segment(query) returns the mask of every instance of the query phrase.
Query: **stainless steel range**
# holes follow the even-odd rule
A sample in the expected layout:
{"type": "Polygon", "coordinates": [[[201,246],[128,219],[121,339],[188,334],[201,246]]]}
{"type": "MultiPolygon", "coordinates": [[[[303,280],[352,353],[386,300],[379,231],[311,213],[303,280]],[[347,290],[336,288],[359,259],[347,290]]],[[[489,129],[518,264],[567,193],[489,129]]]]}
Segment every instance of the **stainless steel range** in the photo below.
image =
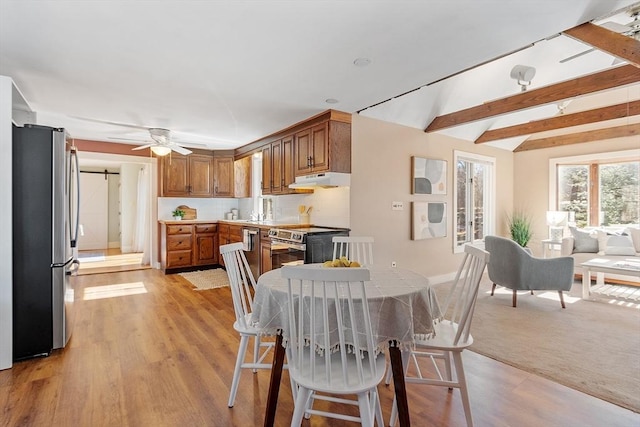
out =
{"type": "Polygon", "coordinates": [[[291,265],[307,263],[318,263],[332,259],[333,253],[332,237],[337,236],[348,236],[350,230],[343,228],[315,227],[306,227],[308,228],[286,229],[269,229],[269,236],[271,239],[271,261],[273,269],[279,268],[284,265],[291,265]]]}

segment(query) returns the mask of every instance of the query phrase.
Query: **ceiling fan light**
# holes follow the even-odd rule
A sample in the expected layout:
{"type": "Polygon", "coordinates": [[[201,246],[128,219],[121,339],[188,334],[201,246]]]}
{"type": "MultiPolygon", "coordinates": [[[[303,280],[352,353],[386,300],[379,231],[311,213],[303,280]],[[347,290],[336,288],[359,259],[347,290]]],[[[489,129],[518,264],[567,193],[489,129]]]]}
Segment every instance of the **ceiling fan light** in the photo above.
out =
{"type": "Polygon", "coordinates": [[[150,147],[151,151],[158,156],[163,156],[168,155],[171,151],[172,150],[168,147],[164,146],[154,146],[150,147]]]}

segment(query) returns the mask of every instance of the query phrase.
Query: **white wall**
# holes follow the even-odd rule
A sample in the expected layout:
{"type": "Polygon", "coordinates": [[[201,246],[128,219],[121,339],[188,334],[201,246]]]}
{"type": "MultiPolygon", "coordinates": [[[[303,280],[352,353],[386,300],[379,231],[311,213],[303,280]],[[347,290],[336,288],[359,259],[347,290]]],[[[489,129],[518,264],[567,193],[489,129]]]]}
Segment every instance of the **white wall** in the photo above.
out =
{"type": "MultiPolygon", "coordinates": [[[[120,200],[120,175],[110,174],[108,177],[108,248],[120,248],[120,200]]],[[[112,172],[119,172],[119,169],[106,169],[112,172]]]]}
{"type": "MultiPolygon", "coordinates": [[[[472,143],[445,136],[425,133],[421,130],[354,115],[352,119],[352,172],[350,192],[350,226],[352,235],[372,235],[375,239],[375,262],[388,265],[395,260],[398,266],[415,270],[427,276],[439,276],[448,275],[457,270],[462,255],[453,253],[453,215],[452,211],[454,176],[453,154],[454,149],[496,157],[497,212],[498,224],[502,223],[506,214],[510,212],[513,204],[513,152],[484,146],[477,146],[472,143]],[[445,200],[447,204],[447,237],[415,241],[411,240],[411,201],[445,200]],[[411,195],[411,156],[417,156],[447,160],[447,196],[411,195]],[[404,210],[395,212],[391,207],[394,201],[403,202],[404,210]]],[[[507,231],[498,227],[497,234],[507,231]]]]}
{"type": "Polygon", "coordinates": [[[3,209],[0,209],[0,235],[4,236],[0,241],[0,369],[6,369],[12,367],[12,334],[13,326],[12,321],[13,317],[12,302],[12,239],[7,237],[12,236],[12,111],[12,79],[0,75],[0,149],[3,154],[0,158],[0,198],[3,202],[3,209]]]}

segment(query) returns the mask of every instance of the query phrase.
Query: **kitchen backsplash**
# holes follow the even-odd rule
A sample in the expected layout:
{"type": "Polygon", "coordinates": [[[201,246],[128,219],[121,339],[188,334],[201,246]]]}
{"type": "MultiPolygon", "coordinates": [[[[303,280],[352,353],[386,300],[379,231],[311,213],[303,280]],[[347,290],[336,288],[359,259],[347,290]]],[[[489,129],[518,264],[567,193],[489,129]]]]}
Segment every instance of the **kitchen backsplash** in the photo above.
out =
{"type": "MultiPolygon", "coordinates": [[[[350,189],[347,187],[326,188],[317,188],[313,194],[270,196],[264,196],[272,199],[273,212],[275,221],[298,222],[298,205],[312,206],[310,214],[310,222],[316,225],[336,227],[350,227],[350,189]]],[[[223,219],[225,214],[233,208],[239,209],[240,219],[249,219],[253,209],[253,203],[251,198],[239,199],[225,199],[217,198],[213,199],[187,198],[158,198],[158,218],[165,220],[172,219],[171,213],[178,205],[186,205],[197,210],[198,219],[210,219],[214,220],[223,219]]]]}
{"type": "Polygon", "coordinates": [[[184,205],[197,210],[197,215],[198,219],[213,220],[223,219],[225,213],[230,211],[233,208],[238,208],[239,199],[227,198],[217,198],[213,199],[207,198],[176,198],[158,197],[158,219],[163,220],[168,220],[172,219],[171,213],[177,206],[184,205]]]}

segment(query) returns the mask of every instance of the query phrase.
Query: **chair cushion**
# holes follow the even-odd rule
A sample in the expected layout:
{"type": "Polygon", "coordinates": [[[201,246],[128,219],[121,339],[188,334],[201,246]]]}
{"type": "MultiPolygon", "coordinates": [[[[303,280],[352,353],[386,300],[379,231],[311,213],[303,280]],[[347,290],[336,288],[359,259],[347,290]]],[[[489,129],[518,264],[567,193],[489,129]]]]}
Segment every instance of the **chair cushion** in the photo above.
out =
{"type": "Polygon", "coordinates": [[[624,234],[620,235],[614,234],[608,234],[598,229],[598,244],[599,248],[598,255],[615,255],[634,256],[636,252],[631,236],[624,234]]]}
{"type": "Polygon", "coordinates": [[[573,237],[574,237],[574,246],[573,253],[597,253],[599,249],[599,242],[597,238],[592,237],[589,232],[578,229],[575,227],[569,227],[573,237]]]}

